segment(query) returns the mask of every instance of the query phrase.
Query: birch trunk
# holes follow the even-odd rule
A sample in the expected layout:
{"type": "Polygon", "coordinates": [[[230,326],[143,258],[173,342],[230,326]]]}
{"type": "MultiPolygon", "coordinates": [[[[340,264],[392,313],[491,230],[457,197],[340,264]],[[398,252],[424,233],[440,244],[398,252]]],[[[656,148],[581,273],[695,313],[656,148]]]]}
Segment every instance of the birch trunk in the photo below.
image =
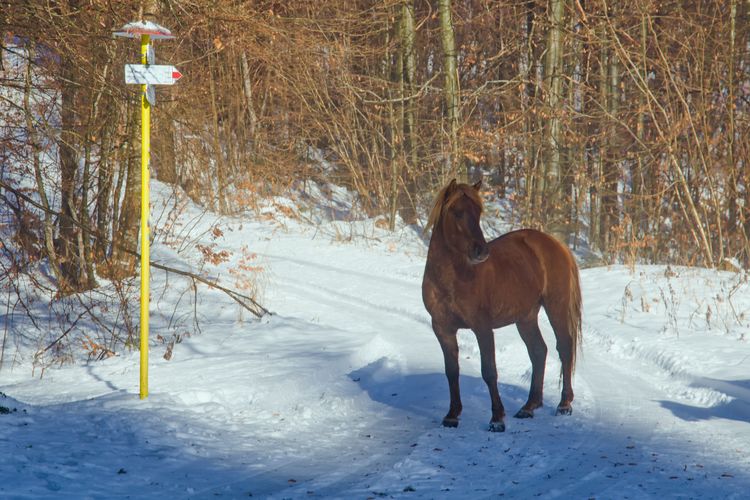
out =
{"type": "Polygon", "coordinates": [[[550,25],[548,35],[547,57],[545,73],[548,84],[547,97],[550,119],[547,142],[545,173],[543,181],[544,202],[545,206],[544,212],[546,229],[561,241],[566,242],[568,234],[565,213],[565,209],[568,205],[567,196],[564,185],[562,181],[563,173],[561,149],[562,138],[561,123],[562,107],[564,103],[562,96],[563,70],[563,40],[562,42],[564,4],[564,0],[550,0],[549,6],[549,19],[550,25]]]}
{"type": "Polygon", "coordinates": [[[443,174],[444,178],[454,176],[462,181],[466,181],[467,177],[459,155],[458,131],[460,115],[460,104],[457,65],[457,58],[450,0],[439,0],[438,11],[439,9],[440,31],[443,51],[444,95],[446,109],[447,131],[449,138],[449,158],[443,174]]]}
{"type": "Polygon", "coordinates": [[[413,0],[404,0],[401,7],[401,52],[403,79],[402,111],[404,136],[404,166],[400,177],[401,185],[399,199],[399,211],[403,220],[408,224],[416,223],[417,217],[414,200],[411,195],[415,188],[414,180],[416,173],[418,161],[417,142],[417,124],[416,73],[416,26],[413,0]]]}
{"type": "MultiPolygon", "coordinates": [[[[32,64],[27,64],[25,78],[23,103],[26,127],[32,152],[32,160],[37,191],[39,195],[41,203],[44,208],[44,245],[50,268],[59,284],[64,281],[54,243],[54,227],[51,208],[48,200],[47,191],[44,181],[40,159],[41,149],[39,145],[39,138],[36,131],[37,129],[31,105],[32,83],[32,64]]],[[[30,44],[27,52],[29,61],[34,59],[33,45],[30,44]]]]}

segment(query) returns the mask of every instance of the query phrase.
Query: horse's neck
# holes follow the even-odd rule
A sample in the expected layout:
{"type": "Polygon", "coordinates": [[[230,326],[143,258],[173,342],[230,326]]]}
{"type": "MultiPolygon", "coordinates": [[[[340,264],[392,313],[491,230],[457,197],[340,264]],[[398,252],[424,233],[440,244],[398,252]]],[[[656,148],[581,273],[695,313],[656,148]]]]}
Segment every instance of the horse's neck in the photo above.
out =
{"type": "Polygon", "coordinates": [[[443,231],[439,220],[433,228],[428,248],[428,259],[427,263],[429,267],[431,262],[440,265],[445,261],[449,260],[451,252],[446,243],[445,240],[443,231]]]}
{"type": "Polygon", "coordinates": [[[434,227],[433,232],[428,249],[428,254],[426,266],[427,270],[436,282],[449,282],[471,273],[471,268],[464,257],[456,254],[447,244],[445,240],[443,231],[438,222],[434,227]]]}

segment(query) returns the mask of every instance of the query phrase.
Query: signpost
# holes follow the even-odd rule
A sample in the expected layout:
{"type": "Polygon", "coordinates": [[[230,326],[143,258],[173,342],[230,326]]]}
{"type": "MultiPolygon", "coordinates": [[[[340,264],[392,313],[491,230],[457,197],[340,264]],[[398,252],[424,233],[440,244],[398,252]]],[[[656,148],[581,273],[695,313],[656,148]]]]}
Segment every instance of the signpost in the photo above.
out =
{"type": "Polygon", "coordinates": [[[154,39],[170,39],[174,37],[169,30],[155,23],[147,21],[127,23],[118,31],[114,32],[114,36],[130,38],[140,38],[141,46],[141,65],[125,64],[125,83],[141,85],[141,228],[141,279],[140,308],[140,398],[145,399],[148,395],[149,307],[150,238],[148,222],[150,198],[149,191],[150,169],[150,109],[155,103],[155,94],[154,85],[173,85],[182,75],[174,66],[164,65],[156,65],[154,50],[150,42],[154,39]]]}

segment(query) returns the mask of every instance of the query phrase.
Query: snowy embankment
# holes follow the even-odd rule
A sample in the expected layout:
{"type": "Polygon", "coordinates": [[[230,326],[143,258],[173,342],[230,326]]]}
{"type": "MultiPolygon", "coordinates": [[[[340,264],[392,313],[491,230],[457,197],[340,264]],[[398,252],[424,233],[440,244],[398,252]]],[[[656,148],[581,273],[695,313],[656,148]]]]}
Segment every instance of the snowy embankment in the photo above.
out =
{"type": "MultiPolygon", "coordinates": [[[[319,210],[286,217],[296,206],[278,199],[247,218],[212,219],[188,204],[182,213],[156,218],[154,257],[175,266],[185,265],[178,253],[200,256],[198,250],[173,245],[181,231],[214,252],[229,251],[228,259],[209,270],[227,285],[241,287],[244,277],[237,269],[256,274],[263,286],[262,303],[276,314],[255,322],[225,295],[199,285],[197,296],[181,278],[153,272],[151,394],[145,402],[138,399],[138,353],[123,352],[102,362],[79,362],[32,375],[31,360],[20,345],[11,371],[8,360],[0,374],[0,405],[11,412],[0,417],[0,497],[140,498],[333,497],[480,498],[484,497],[635,498],[652,497],[745,498],[750,490],[750,292],[747,276],[684,268],[618,266],[583,270],[584,344],[574,382],[576,398],[572,417],[553,417],[559,394],[554,338],[543,314],[541,324],[549,349],[544,407],[532,420],[507,419],[507,432],[495,434],[485,431],[490,414],[489,397],[480,375],[478,349],[471,332],[460,333],[464,412],[457,430],[439,426],[449,403],[440,350],[421,302],[420,288],[426,250],[420,236],[408,227],[392,234],[373,223],[321,220],[319,210]],[[182,332],[169,360],[163,359],[168,343],[157,340],[161,331],[167,340],[182,332]]],[[[522,341],[512,326],[495,332],[502,401],[511,415],[524,403],[530,380],[530,364],[522,341]]],[[[156,200],[167,199],[168,188],[155,182],[156,200]]]]}

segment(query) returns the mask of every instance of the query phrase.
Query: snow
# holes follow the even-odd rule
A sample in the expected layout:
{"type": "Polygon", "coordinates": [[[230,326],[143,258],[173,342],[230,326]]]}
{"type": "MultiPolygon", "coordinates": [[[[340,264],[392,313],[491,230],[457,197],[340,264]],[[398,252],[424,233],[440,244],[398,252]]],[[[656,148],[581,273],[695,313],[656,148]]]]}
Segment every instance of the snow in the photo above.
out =
{"type": "Polygon", "coordinates": [[[126,24],[121,28],[113,32],[113,36],[118,36],[132,38],[145,34],[150,35],[152,39],[170,39],[175,38],[172,34],[170,30],[160,25],[150,21],[135,21],[126,24]]]}
{"type": "MultiPolygon", "coordinates": [[[[241,497],[282,498],[746,498],[750,482],[750,297],[747,275],[667,266],[603,267],[582,270],[585,339],[574,381],[574,415],[554,417],[560,390],[553,335],[543,313],[540,323],[549,347],[544,408],[528,421],[506,417],[507,432],[489,433],[490,401],[480,373],[478,348],[471,332],[460,332],[463,414],[457,430],[439,425],[449,405],[442,355],[421,300],[420,286],[427,246],[420,232],[402,225],[394,234],[352,211],[345,191],[310,187],[317,201],[325,191],[332,201],[330,207],[305,203],[305,196],[267,200],[242,217],[221,218],[199,210],[177,193],[178,210],[170,187],[154,181],[154,259],[175,267],[197,269],[202,259],[196,245],[228,252],[225,260],[202,270],[228,287],[259,286],[263,305],[275,313],[257,321],[224,294],[199,284],[196,293],[187,279],[152,269],[150,396],[138,399],[138,353],[119,348],[115,357],[91,362],[79,353],[73,364],[34,366],[34,344],[23,340],[39,334],[21,313],[5,317],[15,341],[7,345],[0,377],[0,442],[0,498],[237,498],[241,497]],[[162,357],[172,341],[172,357],[162,357]]],[[[510,416],[525,402],[530,380],[530,363],[522,341],[513,327],[496,331],[496,351],[502,400],[510,416]]],[[[46,306],[33,309],[40,325],[56,323],[46,306]]],[[[74,335],[100,338],[96,325],[83,324],[74,335]]],[[[137,322],[137,299],[131,311],[137,322]]],[[[125,292],[137,298],[136,287],[125,292]]]]}

